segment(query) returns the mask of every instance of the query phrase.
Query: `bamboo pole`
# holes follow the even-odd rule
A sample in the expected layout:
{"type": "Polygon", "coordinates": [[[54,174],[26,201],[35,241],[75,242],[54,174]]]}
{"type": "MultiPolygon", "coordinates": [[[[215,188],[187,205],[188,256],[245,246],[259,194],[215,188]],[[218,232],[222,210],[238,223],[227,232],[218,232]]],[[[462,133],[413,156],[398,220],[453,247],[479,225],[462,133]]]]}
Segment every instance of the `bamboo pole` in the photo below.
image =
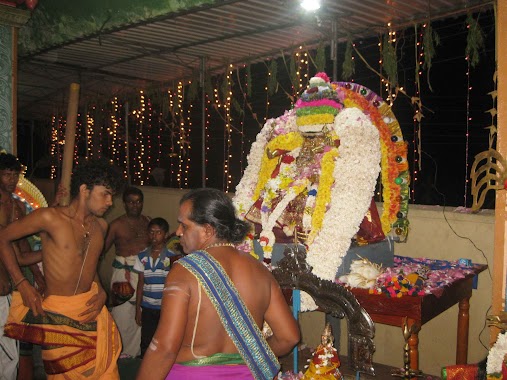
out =
{"type": "Polygon", "coordinates": [[[65,195],[60,202],[60,205],[64,206],[70,204],[70,186],[72,169],[74,156],[75,140],[75,133],[76,127],[80,85],[77,83],[71,83],[69,93],[69,97],[67,113],[67,119],[65,133],[65,141],[63,158],[61,182],[62,185],[67,191],[65,195]]]}

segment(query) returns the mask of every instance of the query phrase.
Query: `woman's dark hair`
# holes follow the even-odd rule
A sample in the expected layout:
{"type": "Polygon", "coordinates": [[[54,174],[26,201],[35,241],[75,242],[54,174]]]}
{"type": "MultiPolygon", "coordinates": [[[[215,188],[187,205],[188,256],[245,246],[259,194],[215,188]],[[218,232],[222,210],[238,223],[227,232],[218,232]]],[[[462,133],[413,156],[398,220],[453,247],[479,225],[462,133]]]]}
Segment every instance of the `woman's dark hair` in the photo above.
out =
{"type": "Polygon", "coordinates": [[[144,201],[144,195],[142,191],[138,188],[132,186],[128,186],[124,191],[123,196],[123,201],[126,202],[128,196],[131,195],[135,195],[139,196],[141,201],[144,201]]]}
{"type": "Polygon", "coordinates": [[[235,210],[231,200],[226,194],[219,190],[209,188],[193,189],[184,195],[180,201],[180,205],[187,201],[192,202],[192,211],[189,219],[200,225],[208,224],[212,226],[215,230],[217,238],[223,240],[234,243],[240,243],[245,237],[251,226],[246,222],[238,219],[235,214],[235,210]]]}
{"type": "Polygon", "coordinates": [[[109,189],[114,193],[121,191],[124,185],[124,178],[118,169],[104,160],[90,160],[80,164],[79,164],[72,174],[70,192],[72,199],[78,195],[80,186],[84,184],[86,185],[87,189],[92,190],[94,186],[104,186],[109,189]]]}
{"type": "Polygon", "coordinates": [[[148,224],[148,229],[152,226],[156,225],[157,226],[161,228],[165,233],[169,232],[169,224],[165,219],[160,217],[156,217],[156,218],[151,219],[149,223],[148,224]]]}

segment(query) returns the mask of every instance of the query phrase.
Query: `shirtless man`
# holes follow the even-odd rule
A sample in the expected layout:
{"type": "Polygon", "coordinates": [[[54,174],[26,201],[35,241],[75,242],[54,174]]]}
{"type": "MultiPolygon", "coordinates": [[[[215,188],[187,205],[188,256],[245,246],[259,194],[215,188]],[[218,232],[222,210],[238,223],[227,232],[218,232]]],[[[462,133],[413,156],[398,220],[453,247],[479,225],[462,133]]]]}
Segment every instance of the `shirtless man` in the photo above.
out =
{"type": "Polygon", "coordinates": [[[72,176],[70,193],[72,198],[69,206],[42,208],[10,224],[0,231],[0,257],[19,292],[14,292],[10,312],[4,332],[9,337],[37,344],[47,348],[42,355],[48,375],[62,374],[67,378],[80,378],[84,376],[94,379],[119,379],[116,361],[120,353],[121,345],[113,320],[105,307],[106,295],[100,283],[97,272],[97,263],[103,248],[107,225],[102,216],[111,207],[113,195],[122,185],[121,174],[106,162],[90,161],[78,166],[72,176]],[[42,258],[46,287],[44,297],[26,280],[18,265],[12,243],[21,238],[36,233],[40,234],[43,248],[42,258]],[[41,330],[51,330],[51,334],[40,334],[41,330]]]}
{"type": "Polygon", "coordinates": [[[277,282],[265,266],[250,255],[241,253],[234,248],[234,244],[243,240],[249,228],[247,223],[236,218],[232,202],[223,192],[213,189],[196,189],[185,194],[180,203],[177,233],[180,237],[184,252],[190,254],[175,262],[166,279],[162,303],[161,318],[156,332],[142,362],[136,379],[180,379],[195,380],[204,378],[210,380],[227,378],[244,379],[257,379],[273,379],[279,368],[276,358],[289,352],[300,339],[299,330],[277,282]],[[226,292],[221,285],[228,276],[238,291],[226,292]],[[264,339],[260,330],[264,322],[268,323],[273,333],[269,338],[264,339]],[[236,296],[246,307],[246,311],[237,306],[236,296]],[[213,266],[221,266],[226,274],[214,270],[213,266]],[[223,326],[224,319],[228,328],[223,326]]]}
{"type": "MultiPolygon", "coordinates": [[[[14,155],[6,153],[0,153],[0,229],[25,215],[26,211],[25,205],[19,200],[13,197],[14,192],[22,169],[22,165],[14,155]]],[[[11,286],[9,276],[1,261],[0,262],[0,366],[3,370],[2,378],[9,379],[16,379],[18,360],[20,359],[16,341],[3,336],[3,329],[8,313],[11,300],[11,286]]],[[[41,260],[41,254],[33,255],[29,253],[31,250],[27,241],[23,239],[14,244],[20,265],[24,265],[31,264],[30,268],[41,290],[43,290],[44,282],[42,275],[37,265],[32,263],[41,260]]],[[[20,373],[20,378],[31,378],[33,366],[31,355],[23,356],[20,362],[20,370],[22,369],[27,372],[20,373]]]]}
{"type": "Polygon", "coordinates": [[[117,325],[122,339],[123,347],[122,353],[133,357],[140,356],[141,329],[135,320],[136,314],[135,297],[138,275],[133,270],[136,256],[150,244],[148,229],[149,217],[142,215],[144,197],[142,191],[135,187],[128,187],[123,194],[123,199],[126,213],[112,221],[106,237],[104,252],[108,251],[114,243],[116,256],[113,262],[113,271],[111,281],[112,309],[111,313],[117,325]]]}

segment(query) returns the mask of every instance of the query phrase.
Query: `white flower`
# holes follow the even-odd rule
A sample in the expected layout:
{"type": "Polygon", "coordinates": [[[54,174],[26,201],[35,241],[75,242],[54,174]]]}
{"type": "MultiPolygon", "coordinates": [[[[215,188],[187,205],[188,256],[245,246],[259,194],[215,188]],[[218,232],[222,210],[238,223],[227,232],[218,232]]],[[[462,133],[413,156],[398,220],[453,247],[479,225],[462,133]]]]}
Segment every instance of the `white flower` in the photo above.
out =
{"type": "Polygon", "coordinates": [[[498,335],[497,340],[493,346],[490,350],[487,359],[487,363],[486,368],[487,374],[493,374],[502,372],[502,365],[504,358],[507,353],[507,337],[506,333],[502,333],[498,335]]]}

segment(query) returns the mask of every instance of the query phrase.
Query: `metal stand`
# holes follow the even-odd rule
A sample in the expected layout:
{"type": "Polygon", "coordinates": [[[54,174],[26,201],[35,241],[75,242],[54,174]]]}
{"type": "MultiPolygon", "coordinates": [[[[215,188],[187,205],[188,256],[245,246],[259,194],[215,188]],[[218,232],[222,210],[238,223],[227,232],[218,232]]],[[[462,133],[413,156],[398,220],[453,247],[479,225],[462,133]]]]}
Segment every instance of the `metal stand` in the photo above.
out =
{"type": "Polygon", "coordinates": [[[406,317],[403,326],[403,334],[405,342],[404,349],[404,368],[395,370],[393,370],[391,376],[396,377],[400,377],[405,380],[409,380],[415,377],[423,377],[422,371],[416,370],[410,368],[410,355],[409,340],[412,334],[416,333],[421,329],[416,325],[412,325],[409,329],[406,317]]]}

